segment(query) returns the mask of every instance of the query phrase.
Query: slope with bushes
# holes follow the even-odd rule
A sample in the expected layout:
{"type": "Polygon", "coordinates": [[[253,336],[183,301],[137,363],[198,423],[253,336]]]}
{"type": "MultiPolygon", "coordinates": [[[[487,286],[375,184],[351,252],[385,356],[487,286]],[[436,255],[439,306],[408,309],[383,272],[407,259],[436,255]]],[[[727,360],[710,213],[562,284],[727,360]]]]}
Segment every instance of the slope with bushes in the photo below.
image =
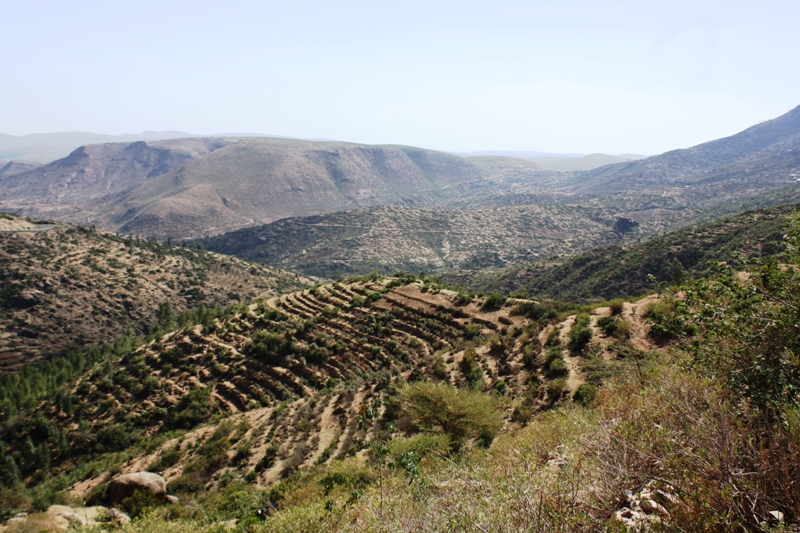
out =
{"type": "Polygon", "coordinates": [[[639,295],[656,288],[649,278],[651,274],[657,282],[680,283],[692,277],[706,276],[711,272],[709,262],[738,264],[737,255],[767,258],[783,250],[783,238],[786,215],[798,208],[797,203],[742,213],[722,220],[679,230],[641,242],[620,244],[597,248],[575,256],[538,262],[494,271],[464,271],[441,274],[442,281],[477,291],[525,292],[533,296],[580,302],[598,301],[621,296],[639,295]]]}
{"type": "Polygon", "coordinates": [[[183,501],[175,506],[133,499],[122,503],[136,518],[125,530],[217,531],[221,526],[256,531],[791,531],[800,520],[800,496],[795,485],[800,466],[798,334],[800,290],[800,217],[791,217],[785,251],[779,257],[744,261],[741,272],[723,264],[709,276],[634,302],[616,300],[571,311],[557,303],[508,298],[498,293],[481,298],[441,288],[434,280],[374,275],[251,304],[192,316],[195,324],[139,344],[132,337],[49,368],[20,374],[0,388],[3,417],[3,508],[42,508],[59,499],[102,501],[105,481],[115,473],[150,469],[162,472],[183,501]],[[77,407],[73,395],[79,391],[91,400],[77,407]]]}
{"type": "Polygon", "coordinates": [[[89,346],[123,335],[130,326],[135,333],[147,332],[159,319],[163,325],[178,320],[180,314],[200,305],[221,306],[262,296],[270,296],[311,284],[308,279],[277,269],[196,249],[114,234],[82,226],[55,223],[50,230],[30,231],[35,226],[25,219],[2,214],[0,237],[0,373],[18,370],[25,361],[39,361],[63,352],[70,347],[89,346]]]}

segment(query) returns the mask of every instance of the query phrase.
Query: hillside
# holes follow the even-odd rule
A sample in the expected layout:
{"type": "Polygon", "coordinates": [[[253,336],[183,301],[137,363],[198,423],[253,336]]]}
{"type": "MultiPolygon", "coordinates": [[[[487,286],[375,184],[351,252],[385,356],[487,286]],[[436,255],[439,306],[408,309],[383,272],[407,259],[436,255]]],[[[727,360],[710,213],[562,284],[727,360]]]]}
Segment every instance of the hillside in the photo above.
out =
{"type": "Polygon", "coordinates": [[[67,132],[32,134],[19,136],[0,134],[0,164],[11,160],[33,163],[45,164],[67,156],[76,149],[84,145],[92,144],[163,140],[170,139],[192,137],[186,133],[174,131],[155,132],[155,131],[138,134],[110,135],[85,132],[67,132]]]}
{"type": "Polygon", "coordinates": [[[321,277],[336,278],[347,275],[362,274],[375,270],[387,274],[397,270],[435,272],[460,268],[495,268],[539,258],[579,252],[600,244],[617,242],[623,235],[613,227],[617,219],[601,210],[586,209],[578,205],[551,204],[547,205],[527,205],[497,208],[452,210],[399,207],[378,207],[319,216],[286,219],[262,226],[240,230],[197,242],[204,248],[321,277]]]}
{"type": "MultiPolygon", "coordinates": [[[[30,436],[34,447],[49,446],[55,473],[74,482],[70,490],[76,498],[95,500],[108,474],[102,471],[106,453],[126,452],[115,457],[123,473],[148,468],[163,473],[173,491],[188,495],[227,478],[266,487],[292,474],[353,456],[366,459],[369,440],[377,437],[376,429],[358,422],[366,406],[373,405],[381,417],[390,416],[391,404],[381,405],[408,381],[427,380],[480,390],[509,392],[501,415],[509,429],[525,422],[533,414],[569,397],[587,380],[574,354],[559,355],[559,364],[544,356],[541,345],[565,345],[574,316],[560,324],[546,325],[555,315],[552,308],[528,301],[472,300],[425,280],[371,276],[232,307],[217,315],[196,315],[197,325],[164,334],[138,347],[132,338],[122,338],[112,347],[72,355],[54,363],[43,383],[67,382],[54,401],[46,404],[37,417],[46,428],[44,436],[21,417],[10,417],[30,401],[0,386],[0,437],[15,450],[30,436]],[[205,442],[217,446],[212,458],[205,442]],[[538,316],[542,323],[528,319],[525,315],[538,316]]],[[[596,354],[615,358],[613,339],[599,333],[597,322],[609,309],[600,309],[586,326],[597,331],[596,354]]],[[[642,310],[626,304],[622,315],[639,331],[646,332],[642,310]]],[[[438,438],[439,449],[465,444],[447,439],[477,437],[468,431],[438,438]]],[[[31,466],[21,454],[14,460],[25,472],[31,466]]],[[[44,393],[38,385],[30,389],[32,395],[44,393]]],[[[24,379],[37,380],[35,372],[24,379]]]]}
{"type": "Polygon", "coordinates": [[[184,326],[137,339],[130,336],[0,379],[0,515],[9,531],[50,529],[56,514],[82,528],[77,516],[94,516],[91,522],[129,532],[163,531],[212,533],[226,528],[257,532],[532,531],[791,531],[800,520],[800,497],[791,490],[800,464],[796,417],[800,310],[800,219],[794,214],[787,229],[786,248],[779,260],[743,273],[729,267],[718,275],[638,300],[573,310],[551,301],[508,299],[497,293],[481,298],[443,288],[432,278],[365,276],[211,312],[195,312],[184,326]],[[150,487],[116,501],[110,482],[120,475],[144,471],[160,472],[167,482],[161,497],[150,487]],[[128,523],[117,513],[120,508],[135,519],[128,523]]]}
{"type": "Polygon", "coordinates": [[[480,189],[487,172],[457,156],[412,147],[392,146],[373,146],[333,142],[318,142],[263,138],[226,139],[218,138],[194,138],[94,145],[80,147],[65,158],[37,168],[5,176],[0,182],[0,207],[6,211],[96,225],[112,230],[164,238],[183,239],[208,235],[291,216],[325,213],[357,207],[392,203],[431,205],[462,194],[465,190],[480,189]]]}
{"type": "Polygon", "coordinates": [[[693,188],[725,183],[727,187],[739,190],[776,188],[800,178],[800,106],[779,117],[759,124],[732,136],[702,144],[691,148],[676,150],[641,160],[611,165],[576,175],[573,183],[583,191],[593,193],[672,186],[693,188]]]}
{"type": "Polygon", "coordinates": [[[576,302],[600,301],[622,296],[639,295],[656,288],[648,279],[648,275],[654,275],[657,282],[672,282],[674,277],[704,277],[710,274],[709,262],[735,262],[735,254],[741,253],[751,257],[769,257],[783,250],[783,238],[786,216],[798,208],[800,203],[744,213],[710,223],[674,231],[642,242],[618,244],[594,249],[574,256],[536,262],[493,271],[450,272],[440,275],[444,282],[480,292],[525,292],[533,296],[576,302]]]}
{"type": "Polygon", "coordinates": [[[170,302],[176,319],[180,313],[201,305],[220,306],[264,296],[270,296],[308,284],[308,280],[287,272],[208,252],[117,235],[86,227],[61,224],[46,226],[44,231],[34,231],[36,226],[21,218],[0,214],[0,374],[19,369],[22,363],[44,359],[71,347],[92,345],[111,340],[123,334],[129,326],[138,334],[155,324],[157,306],[163,302],[170,302]]]}

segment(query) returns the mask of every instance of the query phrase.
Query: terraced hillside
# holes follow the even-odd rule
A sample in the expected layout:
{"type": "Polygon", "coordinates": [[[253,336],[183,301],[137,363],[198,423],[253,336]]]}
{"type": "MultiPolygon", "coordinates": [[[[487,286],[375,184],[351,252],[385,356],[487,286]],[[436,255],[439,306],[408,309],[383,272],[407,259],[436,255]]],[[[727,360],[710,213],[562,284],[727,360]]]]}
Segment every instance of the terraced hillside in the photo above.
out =
{"type": "Polygon", "coordinates": [[[129,326],[138,334],[156,324],[156,310],[160,303],[169,302],[171,315],[162,315],[162,321],[178,320],[181,313],[199,306],[222,306],[263,296],[270,296],[310,284],[309,280],[284,271],[200,250],[158,243],[68,224],[56,224],[43,231],[32,231],[36,226],[26,219],[0,214],[0,374],[16,370],[24,361],[38,361],[61,352],[68,347],[93,345],[123,335],[129,326]]]}
{"type": "MultiPolygon", "coordinates": [[[[414,272],[440,272],[447,269],[468,268],[493,268],[516,264],[537,258],[574,253],[599,245],[618,242],[624,235],[615,229],[616,218],[610,213],[577,205],[547,204],[483,209],[443,210],[401,207],[378,207],[319,216],[284,219],[264,226],[249,228],[198,241],[204,248],[313,275],[331,278],[376,271],[388,274],[398,269],[414,272]]],[[[636,227],[629,235],[644,233],[648,228],[636,227]]]]}
{"type": "Polygon", "coordinates": [[[598,248],[570,257],[546,260],[492,271],[466,271],[443,273],[440,278],[447,283],[476,291],[526,292],[534,297],[551,298],[564,301],[583,302],[600,301],[624,295],[639,295],[655,288],[647,276],[652,274],[658,282],[678,282],[693,277],[704,277],[711,273],[710,263],[728,262],[735,264],[739,254],[751,257],[769,258],[783,250],[784,227],[787,215],[798,209],[798,203],[747,212],[714,222],[675,231],[642,242],[619,244],[598,248]]]}
{"type": "MultiPolygon", "coordinates": [[[[18,416],[0,437],[18,450],[16,443],[32,436],[34,447],[48,446],[53,466],[88,460],[98,453],[125,450],[147,435],[150,446],[129,448],[121,472],[152,469],[164,474],[174,491],[197,491],[211,481],[236,477],[265,486],[292,473],[354,454],[363,457],[377,426],[363,426],[364,409],[371,405],[384,423],[393,420],[391,399],[403,383],[424,380],[496,392],[502,399],[507,424],[523,423],[534,413],[572,395],[584,382],[601,380],[605,373],[596,370],[622,353],[629,355],[638,349],[623,337],[603,336],[597,324],[606,309],[587,321],[578,316],[581,328],[597,331],[592,343],[573,346],[569,337],[574,317],[555,324],[553,309],[530,301],[475,300],[420,280],[376,277],[365,280],[337,283],[230,308],[222,315],[167,334],[131,351],[120,349],[81,363],[81,378],[45,394],[52,399],[41,405],[46,431],[37,431],[18,416]],[[581,370],[578,354],[591,354],[592,373],[581,370]]],[[[83,498],[110,475],[90,468],[74,472],[72,493],[83,498]]],[[[627,321],[627,331],[645,336],[642,308],[627,304],[612,321],[627,321]]],[[[19,408],[14,397],[0,398],[3,417],[19,408]]]]}

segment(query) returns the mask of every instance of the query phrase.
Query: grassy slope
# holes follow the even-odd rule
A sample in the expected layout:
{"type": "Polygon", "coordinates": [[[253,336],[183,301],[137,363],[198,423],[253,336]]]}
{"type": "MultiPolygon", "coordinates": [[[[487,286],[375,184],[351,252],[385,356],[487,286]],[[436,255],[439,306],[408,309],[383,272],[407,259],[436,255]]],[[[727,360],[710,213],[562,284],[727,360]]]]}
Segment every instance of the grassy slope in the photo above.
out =
{"type": "Polygon", "coordinates": [[[669,263],[677,259],[691,276],[703,276],[709,274],[708,261],[733,261],[735,251],[752,256],[770,256],[782,250],[784,216],[796,209],[797,204],[749,212],[699,226],[682,229],[640,243],[629,243],[600,248],[561,260],[545,261],[494,271],[458,272],[441,275],[443,281],[479,292],[498,290],[506,292],[526,292],[533,296],[579,302],[598,301],[626,295],[638,295],[655,288],[648,280],[648,275],[653,274],[659,282],[672,280],[669,263]]]}

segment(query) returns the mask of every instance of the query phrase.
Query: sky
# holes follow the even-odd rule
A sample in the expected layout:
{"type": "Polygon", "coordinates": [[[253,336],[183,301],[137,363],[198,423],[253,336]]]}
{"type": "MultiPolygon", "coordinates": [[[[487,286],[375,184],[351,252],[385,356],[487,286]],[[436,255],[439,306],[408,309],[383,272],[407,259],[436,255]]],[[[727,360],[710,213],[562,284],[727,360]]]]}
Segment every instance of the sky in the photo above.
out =
{"type": "Polygon", "coordinates": [[[19,135],[67,130],[114,134],[175,130],[199,134],[246,132],[380,144],[403,144],[450,151],[510,150],[551,152],[656,154],[726,136],[800,106],[800,3],[795,0],[727,1],[435,1],[302,1],[86,1],[1,0],[0,133],[19,135]]]}

